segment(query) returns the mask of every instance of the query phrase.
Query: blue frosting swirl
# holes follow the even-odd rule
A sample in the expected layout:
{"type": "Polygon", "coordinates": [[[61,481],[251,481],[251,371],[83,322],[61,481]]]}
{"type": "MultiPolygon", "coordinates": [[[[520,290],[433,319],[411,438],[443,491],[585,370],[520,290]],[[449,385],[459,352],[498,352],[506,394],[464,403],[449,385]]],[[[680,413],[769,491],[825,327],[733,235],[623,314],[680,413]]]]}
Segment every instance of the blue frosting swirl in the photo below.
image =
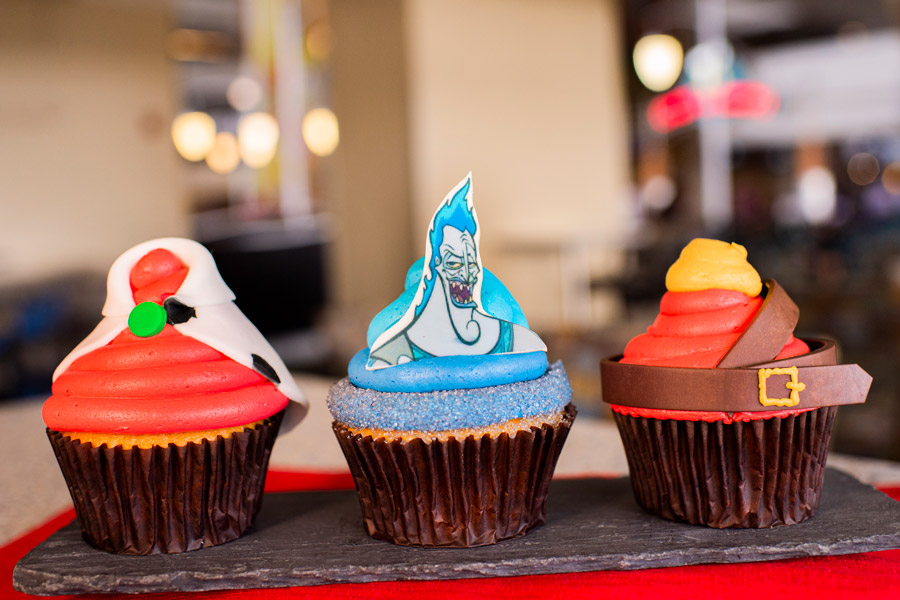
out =
{"type": "Polygon", "coordinates": [[[351,359],[348,370],[349,379],[355,386],[387,392],[419,392],[486,387],[533,379],[542,376],[547,370],[548,362],[546,352],[533,352],[514,354],[434,357],[422,359],[395,367],[373,370],[365,369],[369,351],[364,348],[351,359]]]}
{"type": "Polygon", "coordinates": [[[355,428],[374,428],[398,431],[436,431],[473,427],[485,427],[514,419],[551,414],[561,410],[571,401],[572,391],[567,376],[561,362],[556,362],[542,375],[536,379],[486,387],[425,392],[385,392],[358,387],[345,377],[330,389],[327,401],[328,408],[337,421],[355,428]]]}

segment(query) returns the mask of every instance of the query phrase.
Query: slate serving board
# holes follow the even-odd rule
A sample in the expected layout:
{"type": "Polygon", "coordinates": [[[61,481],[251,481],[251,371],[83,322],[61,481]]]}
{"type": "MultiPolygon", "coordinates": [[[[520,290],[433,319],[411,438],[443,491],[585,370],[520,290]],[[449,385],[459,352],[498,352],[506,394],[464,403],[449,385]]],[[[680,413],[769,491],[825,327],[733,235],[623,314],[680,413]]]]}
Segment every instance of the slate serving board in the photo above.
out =
{"type": "Polygon", "coordinates": [[[629,570],[706,563],[730,563],[883,550],[900,547],[900,503],[839,471],[828,469],[819,512],[813,519],[798,525],[761,530],[717,530],[666,521],[642,512],[634,502],[628,478],[555,480],[550,488],[547,523],[526,536],[485,547],[469,549],[426,549],[402,547],[371,539],[364,533],[355,491],[267,494],[256,525],[246,536],[225,545],[182,554],[135,557],[114,555],[93,549],[82,540],[77,522],[66,526],[28,554],[15,566],[13,586],[21,592],[45,595],[109,592],[127,593],[300,586],[350,582],[471,578],[601,570],[629,570]]]}

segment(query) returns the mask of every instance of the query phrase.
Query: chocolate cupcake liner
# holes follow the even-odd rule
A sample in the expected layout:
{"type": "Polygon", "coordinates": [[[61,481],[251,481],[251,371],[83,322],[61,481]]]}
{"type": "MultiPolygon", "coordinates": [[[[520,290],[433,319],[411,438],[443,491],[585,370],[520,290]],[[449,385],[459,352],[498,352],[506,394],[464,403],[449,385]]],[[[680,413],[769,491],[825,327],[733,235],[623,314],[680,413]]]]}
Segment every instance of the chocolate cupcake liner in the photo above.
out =
{"type": "Polygon", "coordinates": [[[522,535],[545,521],[545,503],[549,485],[559,455],[576,414],[575,405],[569,404],[561,421],[554,427],[547,425],[521,430],[511,436],[505,433],[496,437],[488,436],[425,442],[421,439],[388,441],[351,433],[346,426],[335,421],[333,428],[346,458],[356,485],[365,526],[372,537],[401,545],[436,547],[471,547],[491,544],[522,535]]]}
{"type": "Polygon", "coordinates": [[[47,432],[70,492],[84,537],[93,546],[110,552],[139,555],[182,552],[221,544],[237,538],[251,525],[260,508],[268,462],[284,412],[280,411],[255,428],[233,434],[229,437],[178,446],[172,444],[147,449],[100,446],[75,441],[52,429],[47,432]]]}
{"type": "Polygon", "coordinates": [[[814,515],[818,507],[824,478],[826,458],[837,407],[828,406],[790,416],[731,423],[658,419],[614,414],[625,448],[634,494],[639,505],[660,517],[718,528],[760,528],[799,523],[814,515]]]}

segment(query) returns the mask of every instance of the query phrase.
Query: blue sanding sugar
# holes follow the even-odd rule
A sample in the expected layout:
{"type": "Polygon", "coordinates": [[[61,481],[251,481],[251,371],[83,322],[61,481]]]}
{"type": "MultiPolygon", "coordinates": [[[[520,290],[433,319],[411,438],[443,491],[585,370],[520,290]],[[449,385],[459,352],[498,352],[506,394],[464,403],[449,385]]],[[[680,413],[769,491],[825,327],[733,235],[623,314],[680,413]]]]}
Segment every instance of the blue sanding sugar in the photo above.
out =
{"type": "Polygon", "coordinates": [[[549,414],[562,410],[571,400],[572,391],[562,363],[558,361],[550,366],[544,375],[532,380],[479,388],[428,392],[384,392],[356,387],[346,377],[330,388],[327,403],[331,414],[337,421],[352,427],[397,430],[435,431],[471,427],[485,427],[514,419],[549,414]]]}

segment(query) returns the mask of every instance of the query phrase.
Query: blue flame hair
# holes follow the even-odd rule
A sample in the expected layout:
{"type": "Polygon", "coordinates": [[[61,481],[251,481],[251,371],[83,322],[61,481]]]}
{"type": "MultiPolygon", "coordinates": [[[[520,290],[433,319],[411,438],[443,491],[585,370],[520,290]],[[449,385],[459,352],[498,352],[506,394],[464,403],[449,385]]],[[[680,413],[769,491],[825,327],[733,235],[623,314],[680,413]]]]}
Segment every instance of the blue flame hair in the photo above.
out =
{"type": "Polygon", "coordinates": [[[450,226],[464,232],[468,232],[474,237],[477,230],[477,223],[473,208],[471,208],[467,199],[471,185],[471,179],[467,178],[465,182],[449,201],[445,201],[434,215],[428,234],[430,249],[430,260],[424,265],[423,276],[426,286],[422,300],[415,310],[417,316],[429,300],[435,283],[434,270],[436,260],[440,257],[440,247],[443,241],[444,235],[443,231],[445,226],[450,226]]]}

